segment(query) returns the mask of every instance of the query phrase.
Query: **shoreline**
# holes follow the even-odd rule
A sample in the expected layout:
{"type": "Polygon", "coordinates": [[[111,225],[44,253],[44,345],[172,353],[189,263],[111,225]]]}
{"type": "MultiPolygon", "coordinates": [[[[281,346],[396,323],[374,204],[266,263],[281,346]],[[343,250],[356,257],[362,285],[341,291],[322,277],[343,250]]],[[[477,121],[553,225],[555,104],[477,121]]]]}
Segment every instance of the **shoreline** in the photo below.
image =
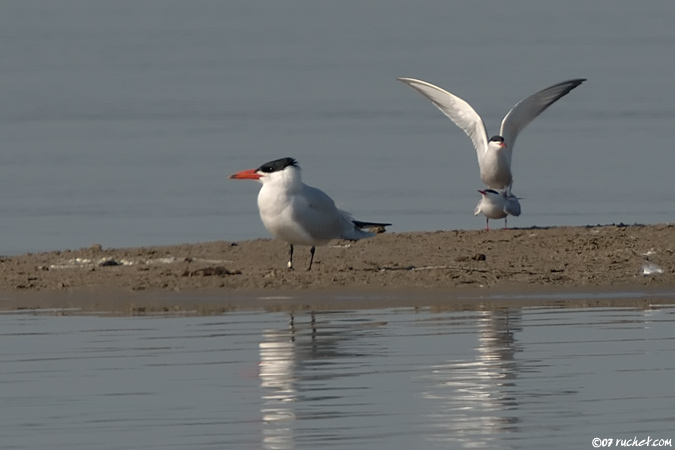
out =
{"type": "Polygon", "coordinates": [[[427,232],[385,233],[357,242],[336,241],[317,249],[312,271],[305,271],[309,256],[308,248],[296,246],[294,271],[286,270],[287,245],[279,240],[261,239],[238,242],[214,242],[154,247],[107,249],[95,245],[89,248],[20,255],[0,258],[0,296],[4,299],[0,311],[28,305],[57,304],[67,298],[88,297],[94,302],[103,297],[125,297],[127,302],[145,297],[190,298],[207,297],[225,305],[234,305],[233,299],[270,296],[339,295],[395,296],[405,292],[410,304],[417,304],[412,297],[457,297],[458,293],[480,294],[505,292],[626,291],[675,290],[675,225],[620,225],[497,230],[458,230],[427,232]]]}
{"type": "Polygon", "coordinates": [[[509,308],[581,308],[624,307],[647,310],[675,304],[675,287],[614,288],[582,287],[549,288],[540,286],[517,289],[458,289],[446,291],[431,289],[425,291],[402,290],[324,289],[276,292],[262,291],[239,291],[221,292],[213,290],[205,291],[168,292],[156,291],[138,293],[89,291],[67,292],[18,292],[14,295],[0,295],[0,315],[18,314],[67,316],[72,315],[139,316],[200,316],[239,312],[254,312],[258,311],[303,314],[326,311],[367,310],[409,308],[434,312],[457,311],[488,311],[509,308]]]}

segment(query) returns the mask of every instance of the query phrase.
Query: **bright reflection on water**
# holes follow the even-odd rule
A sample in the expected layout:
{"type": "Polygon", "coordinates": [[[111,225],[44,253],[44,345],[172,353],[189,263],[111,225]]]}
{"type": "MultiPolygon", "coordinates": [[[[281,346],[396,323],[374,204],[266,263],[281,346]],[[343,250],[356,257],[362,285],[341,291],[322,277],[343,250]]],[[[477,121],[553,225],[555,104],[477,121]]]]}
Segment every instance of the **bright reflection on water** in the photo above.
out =
{"type": "Polygon", "coordinates": [[[517,374],[523,369],[516,361],[516,353],[520,351],[520,346],[515,342],[514,333],[519,331],[521,315],[519,311],[478,312],[474,318],[477,329],[477,346],[472,349],[475,353],[467,358],[444,362],[430,368],[430,373],[421,377],[429,382],[429,387],[422,395],[439,406],[436,411],[428,415],[432,428],[428,435],[431,441],[455,441],[459,444],[464,443],[471,447],[485,448],[499,437],[503,439],[506,433],[517,431],[518,416],[512,412],[517,409],[517,400],[510,392],[516,385],[517,374]]]}
{"type": "Polygon", "coordinates": [[[518,308],[489,311],[436,311],[410,308],[287,314],[262,312],[234,313],[216,317],[142,318],[69,317],[7,314],[0,316],[2,343],[0,350],[0,435],[5,449],[265,448],[269,449],[320,448],[591,448],[592,438],[675,438],[672,382],[675,368],[675,304],[646,308],[518,308]]]}

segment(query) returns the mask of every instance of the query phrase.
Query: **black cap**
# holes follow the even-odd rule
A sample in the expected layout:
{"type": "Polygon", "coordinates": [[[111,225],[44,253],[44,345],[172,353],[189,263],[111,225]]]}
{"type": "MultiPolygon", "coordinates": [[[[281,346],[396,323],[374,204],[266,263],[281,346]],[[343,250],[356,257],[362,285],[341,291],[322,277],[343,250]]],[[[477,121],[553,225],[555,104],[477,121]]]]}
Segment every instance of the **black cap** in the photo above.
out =
{"type": "Polygon", "coordinates": [[[258,168],[257,171],[265,173],[270,173],[280,171],[284,169],[289,166],[293,166],[298,167],[297,162],[294,158],[287,157],[265,163],[258,168]]]}

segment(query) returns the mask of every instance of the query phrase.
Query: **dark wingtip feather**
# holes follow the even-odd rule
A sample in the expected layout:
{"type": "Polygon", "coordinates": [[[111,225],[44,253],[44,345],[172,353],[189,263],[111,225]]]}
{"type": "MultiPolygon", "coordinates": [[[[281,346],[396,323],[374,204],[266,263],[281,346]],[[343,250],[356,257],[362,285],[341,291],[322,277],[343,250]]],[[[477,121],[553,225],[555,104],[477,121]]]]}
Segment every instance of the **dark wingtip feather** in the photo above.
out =
{"type": "Polygon", "coordinates": [[[564,85],[568,85],[568,87],[563,91],[561,93],[558,97],[559,98],[563,96],[568,94],[569,92],[577,87],[587,80],[586,78],[581,78],[577,79],[574,79],[559,83],[559,84],[553,86],[555,87],[564,85]]]}
{"type": "Polygon", "coordinates": [[[393,225],[389,223],[381,223],[367,222],[352,220],[353,224],[360,229],[366,228],[373,232],[378,233],[383,233],[387,231],[385,227],[393,225]]]}

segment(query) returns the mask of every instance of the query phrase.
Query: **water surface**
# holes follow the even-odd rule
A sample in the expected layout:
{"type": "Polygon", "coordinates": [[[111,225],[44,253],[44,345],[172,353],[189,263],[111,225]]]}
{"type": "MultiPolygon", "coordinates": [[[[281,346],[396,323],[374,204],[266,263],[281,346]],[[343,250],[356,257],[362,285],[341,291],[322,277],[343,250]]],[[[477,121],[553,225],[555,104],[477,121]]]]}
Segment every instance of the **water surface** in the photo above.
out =
{"type": "Polygon", "coordinates": [[[0,436],[6,449],[264,448],[275,449],[355,448],[389,449],[396,448],[591,448],[592,438],[673,438],[673,372],[675,368],[675,305],[655,304],[646,308],[578,308],[546,307],[504,308],[482,311],[432,311],[428,308],[394,308],[294,313],[251,311],[207,317],[112,317],[23,314],[0,314],[3,345],[0,350],[0,436]]]}
{"type": "Polygon", "coordinates": [[[586,225],[600,223],[663,223],[672,221],[675,201],[670,193],[675,156],[670,142],[675,114],[675,90],[672,86],[675,9],[669,0],[644,3],[621,0],[546,2],[533,1],[493,2],[400,1],[293,3],[146,0],[142,2],[42,1],[4,3],[0,17],[0,103],[0,188],[2,195],[0,254],[84,247],[95,243],[115,247],[267,237],[254,205],[258,184],[226,180],[228,174],[284,156],[296,156],[304,169],[305,182],[324,188],[340,205],[362,220],[394,222],[394,231],[481,228],[485,221],[472,215],[481,186],[475,155],[468,138],[421,96],[394,79],[403,76],[422,78],[440,85],[469,101],[484,119],[491,134],[496,132],[503,114],[518,100],[541,88],[566,79],[584,77],[589,80],[531,124],[519,138],[514,155],[515,192],[522,197],[523,215],[510,221],[511,226],[586,225]]]}

